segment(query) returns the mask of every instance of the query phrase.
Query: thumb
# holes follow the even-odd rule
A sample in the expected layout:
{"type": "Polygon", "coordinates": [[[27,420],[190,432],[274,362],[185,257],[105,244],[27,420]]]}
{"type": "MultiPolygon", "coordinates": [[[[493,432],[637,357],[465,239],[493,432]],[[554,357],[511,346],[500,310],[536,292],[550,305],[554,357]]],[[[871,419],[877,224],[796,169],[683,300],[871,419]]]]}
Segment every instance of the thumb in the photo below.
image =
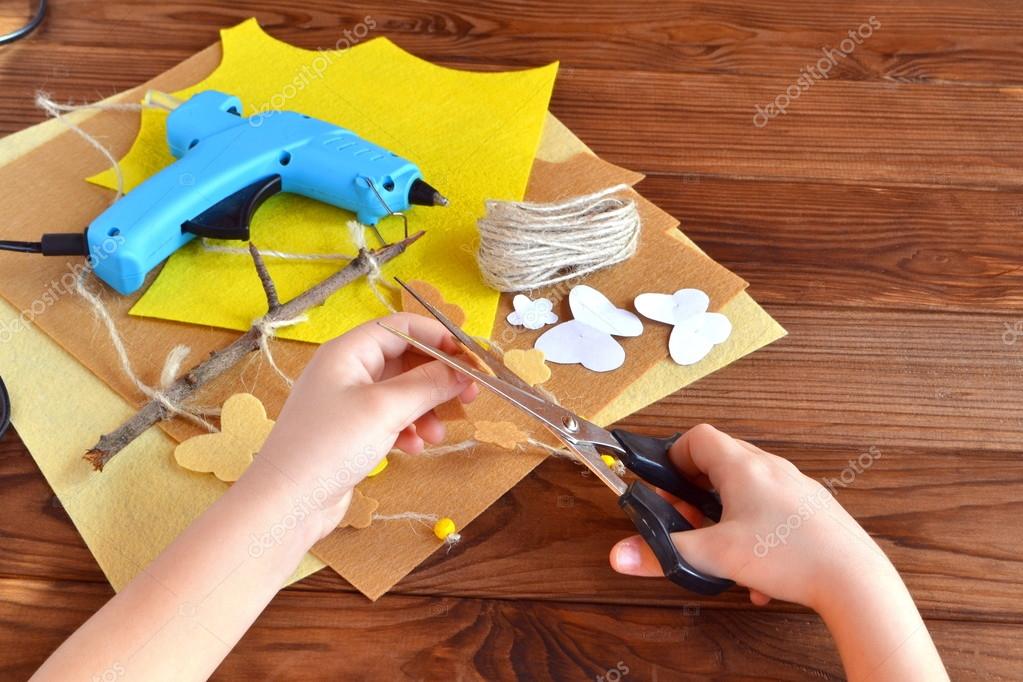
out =
{"type": "MultiPolygon", "coordinates": [[[[721,577],[728,577],[724,561],[725,549],[728,545],[728,530],[721,524],[672,534],[672,540],[687,563],[702,572],[721,577]]],[[[610,562],[613,569],[622,574],[648,577],[663,576],[663,572],[657,559],[649,546],[641,536],[635,535],[618,542],[612,549],[610,555],[610,562]]]]}
{"type": "Polygon", "coordinates": [[[417,366],[391,378],[374,385],[373,390],[383,393],[383,400],[387,412],[378,416],[394,431],[399,431],[438,405],[454,398],[463,392],[471,382],[470,378],[452,369],[440,361],[434,360],[417,366]]]}

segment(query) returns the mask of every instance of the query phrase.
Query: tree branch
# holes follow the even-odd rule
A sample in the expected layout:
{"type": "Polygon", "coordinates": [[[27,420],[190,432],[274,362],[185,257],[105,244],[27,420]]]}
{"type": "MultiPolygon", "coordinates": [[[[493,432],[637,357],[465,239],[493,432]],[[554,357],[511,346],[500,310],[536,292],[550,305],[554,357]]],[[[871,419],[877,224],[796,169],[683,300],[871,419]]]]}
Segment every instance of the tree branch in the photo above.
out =
{"type": "MultiPolygon", "coordinates": [[[[182,405],[195,395],[201,388],[233,367],[250,353],[259,349],[264,324],[292,320],[310,309],[323,304],[333,294],[345,286],[370,272],[374,262],[382,265],[401,254],[425,233],[419,232],[403,240],[374,251],[363,250],[341,270],[285,303],[280,303],[275,286],[258,251],[250,243],[250,251],[268,302],[268,313],[253,323],[253,327],[229,345],[210,354],[208,358],[164,389],[163,396],[174,406],[182,405]]],[[[101,471],[106,463],[144,432],[157,423],[174,416],[159,400],[151,400],[116,430],[102,436],[84,457],[97,470],[101,471]]]]}
{"type": "Polygon", "coordinates": [[[261,254],[255,244],[249,242],[249,251],[253,261],[268,303],[268,312],[272,312],[281,305],[275,284],[266,266],[261,254]]]}

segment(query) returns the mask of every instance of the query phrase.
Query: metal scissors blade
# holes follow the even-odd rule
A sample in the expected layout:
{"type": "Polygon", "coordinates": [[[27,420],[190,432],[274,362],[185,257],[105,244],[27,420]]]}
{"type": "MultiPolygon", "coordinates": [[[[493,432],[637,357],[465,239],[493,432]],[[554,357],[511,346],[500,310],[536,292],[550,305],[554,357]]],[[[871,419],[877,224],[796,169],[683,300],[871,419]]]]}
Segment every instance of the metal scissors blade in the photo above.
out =
{"type": "MultiPolygon", "coordinates": [[[[468,376],[539,421],[557,436],[582,463],[619,496],[625,493],[628,485],[600,459],[596,445],[601,444],[618,450],[622,447],[606,431],[575,415],[566,409],[551,403],[528,388],[523,389],[471,366],[459,358],[453,357],[379,321],[380,326],[403,339],[410,345],[425,354],[468,376]],[[593,438],[588,438],[583,432],[589,433],[593,438]]],[[[437,317],[443,323],[444,319],[437,317]]]]}
{"type": "Polygon", "coordinates": [[[481,359],[490,369],[493,373],[505,381],[526,392],[533,393],[531,387],[515,374],[506,368],[501,358],[497,357],[493,352],[485,348],[475,339],[467,334],[430,303],[421,297],[418,293],[402,280],[395,276],[395,281],[401,286],[454,336],[466,348],[481,359]]]}

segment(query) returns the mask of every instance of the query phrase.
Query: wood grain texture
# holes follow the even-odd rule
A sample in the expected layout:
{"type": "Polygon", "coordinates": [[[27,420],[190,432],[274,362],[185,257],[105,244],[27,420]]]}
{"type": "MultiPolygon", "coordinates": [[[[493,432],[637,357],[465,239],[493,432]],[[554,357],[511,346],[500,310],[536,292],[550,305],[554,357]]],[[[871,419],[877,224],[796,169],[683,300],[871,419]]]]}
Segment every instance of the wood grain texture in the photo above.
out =
{"type": "Polygon", "coordinates": [[[753,6],[724,2],[634,0],[626,3],[609,0],[588,1],[583,12],[576,4],[526,0],[481,2],[426,0],[391,5],[362,1],[339,4],[321,0],[289,5],[269,0],[240,3],[139,3],[123,0],[101,4],[78,0],[59,3],[52,11],[55,18],[44,27],[46,41],[70,47],[106,48],[140,53],[150,47],[195,52],[215,40],[217,28],[254,16],[279,38],[311,49],[333,45],[367,16],[376,24],[376,30],[431,60],[529,65],[558,59],[568,66],[673,72],[775,75],[797,71],[820,57],[822,47],[837,47],[842,39],[874,15],[882,27],[831,73],[832,78],[902,82],[957,81],[998,84],[1023,83],[1018,25],[1023,19],[1023,8],[1011,0],[989,0],[974,3],[940,0],[920,5],[875,1],[822,4],[811,0],[766,0],[753,6]]]}
{"type": "MultiPolygon", "coordinates": [[[[282,592],[224,662],[212,679],[499,680],[593,680],[613,669],[629,672],[622,679],[660,680],[753,679],[797,680],[842,678],[835,648],[823,624],[813,615],[716,611],[693,606],[683,611],[625,606],[603,607],[582,604],[387,595],[373,605],[354,593],[282,592]]],[[[107,585],[0,579],[5,598],[0,604],[0,625],[17,624],[5,639],[8,653],[0,666],[4,679],[25,679],[70,632],[113,595],[107,585]],[[60,607],[39,612],[41,602],[60,607]]],[[[928,628],[945,655],[953,680],[1015,679],[1022,626],[929,621],[928,628]]]]}
{"type": "MultiPolygon", "coordinates": [[[[875,537],[902,572],[924,615],[959,620],[1022,622],[1016,605],[1023,602],[1023,562],[1017,549],[1023,539],[1020,531],[1000,525],[998,520],[1023,512],[1023,461],[977,452],[932,452],[877,445],[871,464],[858,474],[849,465],[868,449],[762,442],[764,446],[796,463],[807,475],[834,484],[836,497],[875,537]],[[965,514],[962,509],[965,495],[974,500],[965,514]]],[[[604,487],[580,468],[563,460],[550,460],[497,502],[487,513],[464,530],[465,540],[449,553],[438,552],[393,590],[400,594],[582,602],[612,604],[739,609],[749,608],[745,594],[737,591],[712,600],[692,595],[657,580],[636,580],[614,574],[607,565],[607,553],[614,542],[634,532],[604,487]]],[[[12,442],[7,456],[0,460],[0,489],[7,491],[7,504],[20,513],[0,517],[0,533],[7,551],[0,556],[0,575],[63,581],[105,582],[47,486],[36,473],[31,459],[12,442]],[[26,515],[45,517],[28,529],[21,521],[26,515]]],[[[327,591],[351,589],[326,570],[292,588],[327,591]]],[[[805,610],[776,602],[767,610],[792,613],[805,610]]]]}
{"type": "MultiPolygon", "coordinates": [[[[866,81],[822,80],[762,128],[754,124],[758,109],[777,99],[800,75],[756,76],[631,71],[626,88],[602,69],[570,67],[561,73],[552,102],[552,111],[607,161],[644,173],[726,176],[760,179],[821,180],[889,185],[1020,189],[1023,166],[1018,150],[1023,146],[1023,89],[984,85],[882,84],[866,81]]],[[[133,59],[112,51],[97,65],[88,48],[68,49],[78,57],[54,63],[49,52],[30,53],[27,45],[20,54],[4,55],[6,64],[15,65],[11,78],[0,79],[3,90],[0,130],[10,132],[42,118],[30,103],[37,88],[53,90],[61,100],[93,100],[134,85],[187,56],[183,54],[152,55],[161,66],[153,69],[149,57],[133,59]]],[[[477,66],[469,63],[445,62],[452,66],[477,66]]]]}
{"type": "MultiPolygon", "coordinates": [[[[256,15],[274,36],[308,48],[330,48],[367,15],[390,38],[419,55],[450,66],[487,70],[562,61],[552,111],[609,161],[650,174],[640,190],[673,215],[708,254],[750,282],[750,292],[791,332],[787,338],[624,420],[623,426],[662,434],[706,420],[788,458],[816,479],[841,479],[851,460],[872,447],[881,455],[836,495],[890,554],[920,605],[954,679],[1023,678],[1023,527],[1023,334],[1023,267],[1020,232],[1023,221],[1023,5],[1007,0],[912,3],[765,0],[758,2],[516,0],[512,2],[326,2],[154,3],[73,1],[53,3],[47,23],[31,40],[0,49],[0,132],[12,132],[43,119],[31,104],[37,87],[64,99],[93,100],[141,83],[217,40],[217,29],[256,15]],[[778,117],[758,129],[753,115],[799,77],[800,69],[873,15],[882,27],[778,117]]],[[[842,675],[830,638],[815,616],[792,604],[753,609],[740,591],[712,600],[687,595],[655,580],[625,579],[607,569],[606,550],[630,529],[605,490],[569,462],[549,461],[465,530],[465,540],[449,554],[439,553],[373,606],[326,570],[282,592],[218,673],[217,678],[588,679],[624,663],[633,679],[835,679],[842,675]]],[[[111,596],[104,577],[13,431],[0,442],[0,677],[25,678],[68,633],[111,596]]]]}
{"type": "Polygon", "coordinates": [[[783,303],[884,308],[888,310],[1004,313],[1011,322],[1023,307],[1023,265],[1014,246],[1023,246],[1023,188],[994,191],[945,188],[893,187],[818,182],[752,181],[694,175],[658,175],[647,178],[638,189],[661,199],[660,205],[675,216],[684,216],[686,233],[716,260],[745,276],[756,298],[769,304],[783,303]]]}

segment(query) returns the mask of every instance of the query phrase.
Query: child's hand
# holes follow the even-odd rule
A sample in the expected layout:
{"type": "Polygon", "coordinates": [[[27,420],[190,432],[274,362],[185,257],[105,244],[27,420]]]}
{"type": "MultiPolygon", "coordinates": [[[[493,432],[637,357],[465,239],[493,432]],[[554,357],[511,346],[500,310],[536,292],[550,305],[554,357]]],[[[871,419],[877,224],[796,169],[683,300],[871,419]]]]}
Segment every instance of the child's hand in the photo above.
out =
{"type": "MultiPolygon", "coordinates": [[[[898,577],[884,553],[850,515],[834,499],[826,487],[804,475],[788,461],[733,438],[706,424],[691,429],[676,442],[670,453],[673,463],[693,480],[705,482],[720,493],[724,511],[720,524],[674,535],[674,541],[688,561],[702,571],[732,579],[750,589],[752,602],[763,606],[773,597],[799,603],[820,611],[835,590],[846,589],[860,580],[878,577],[878,571],[898,577]]],[[[611,552],[611,564],[619,572],[635,575],[662,575],[655,557],[638,535],[619,542],[611,552]]],[[[695,525],[700,526],[701,516],[690,506],[679,501],[678,508],[695,525]]]]}
{"type": "MultiPolygon", "coordinates": [[[[467,403],[479,390],[463,376],[440,363],[408,351],[407,343],[372,321],[320,347],[297,382],[261,452],[248,472],[276,480],[292,498],[320,512],[315,537],[321,537],[337,526],[347,509],[352,488],[366,476],[394,446],[413,454],[422,450],[425,443],[438,443],[444,439],[444,425],[432,412],[434,407],[459,395],[467,403]]],[[[421,316],[401,313],[380,321],[449,353],[456,354],[460,347],[439,322],[421,316]]]]}

